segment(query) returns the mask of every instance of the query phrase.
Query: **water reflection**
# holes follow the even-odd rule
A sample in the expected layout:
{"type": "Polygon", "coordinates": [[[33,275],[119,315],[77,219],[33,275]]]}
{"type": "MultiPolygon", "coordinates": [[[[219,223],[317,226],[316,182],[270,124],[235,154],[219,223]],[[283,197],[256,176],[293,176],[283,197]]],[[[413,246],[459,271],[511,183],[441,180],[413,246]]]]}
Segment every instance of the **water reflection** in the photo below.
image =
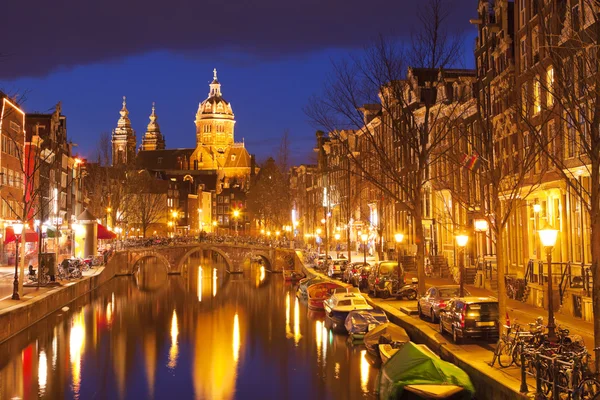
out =
{"type": "Polygon", "coordinates": [[[172,371],[177,365],[177,359],[179,354],[178,341],[177,341],[179,333],[178,325],[177,316],[176,310],[173,310],[173,313],[171,323],[171,328],[170,332],[171,336],[171,347],[169,351],[169,359],[168,366],[172,371]]]}
{"type": "MultiPolygon", "coordinates": [[[[158,290],[150,291],[139,286],[139,278],[120,277],[108,282],[97,291],[73,303],[69,311],[55,313],[29,330],[0,345],[0,398],[97,399],[242,399],[265,398],[300,399],[355,399],[369,397],[376,376],[360,348],[348,347],[345,336],[335,335],[324,326],[322,313],[307,313],[306,305],[294,296],[294,290],[280,275],[267,273],[260,264],[250,265],[242,275],[229,275],[222,261],[204,253],[191,258],[183,276],[168,276],[158,290]]],[[[146,272],[153,274],[148,263],[146,272]]]]}

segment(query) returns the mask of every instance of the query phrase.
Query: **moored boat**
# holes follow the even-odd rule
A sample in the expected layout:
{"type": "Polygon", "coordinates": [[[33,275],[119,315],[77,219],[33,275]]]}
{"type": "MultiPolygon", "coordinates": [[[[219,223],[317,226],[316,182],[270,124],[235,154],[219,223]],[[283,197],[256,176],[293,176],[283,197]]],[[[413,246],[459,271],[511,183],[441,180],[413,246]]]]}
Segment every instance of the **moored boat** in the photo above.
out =
{"type": "Polygon", "coordinates": [[[373,310],[359,310],[350,312],[347,317],[344,324],[351,340],[355,343],[362,343],[365,334],[370,330],[383,323],[389,322],[385,313],[379,309],[375,309],[373,310]]]}
{"type": "Polygon", "coordinates": [[[409,342],[410,338],[404,329],[397,325],[387,322],[389,323],[382,324],[369,331],[364,338],[364,342],[367,352],[376,357],[380,357],[379,346],[381,344],[389,344],[393,347],[397,348],[409,342]]]}
{"type": "Polygon", "coordinates": [[[317,276],[313,276],[315,277],[310,277],[304,278],[299,281],[299,285],[296,294],[298,298],[303,299],[307,299],[308,295],[307,290],[310,285],[325,281],[325,279],[321,277],[317,276]]]}
{"type": "Polygon", "coordinates": [[[394,354],[390,358],[381,368],[378,385],[379,389],[379,398],[383,400],[400,399],[406,400],[413,399],[441,399],[464,400],[472,399],[475,394],[475,390],[467,374],[457,366],[442,360],[426,346],[409,342],[394,354]]]}
{"type": "Polygon", "coordinates": [[[308,308],[312,310],[323,310],[324,308],[323,302],[327,299],[333,294],[335,290],[344,288],[344,286],[334,282],[329,281],[325,281],[314,284],[308,287],[308,308]]]}
{"type": "Polygon", "coordinates": [[[339,330],[346,331],[345,325],[345,320],[350,312],[356,310],[371,310],[374,308],[369,305],[357,288],[348,288],[346,289],[336,289],[329,299],[324,300],[323,305],[326,312],[326,317],[331,326],[335,330],[339,330]]]}
{"type": "Polygon", "coordinates": [[[399,351],[399,348],[396,348],[391,345],[393,344],[381,344],[377,347],[379,347],[379,352],[382,363],[383,364],[385,364],[395,353],[399,351]]]}

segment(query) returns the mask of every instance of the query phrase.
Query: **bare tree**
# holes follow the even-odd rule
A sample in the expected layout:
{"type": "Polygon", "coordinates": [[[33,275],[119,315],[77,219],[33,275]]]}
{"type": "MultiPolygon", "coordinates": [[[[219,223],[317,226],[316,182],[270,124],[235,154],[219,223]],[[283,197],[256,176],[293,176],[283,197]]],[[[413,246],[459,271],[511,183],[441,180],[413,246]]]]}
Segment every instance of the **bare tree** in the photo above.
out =
{"type": "Polygon", "coordinates": [[[144,170],[138,171],[130,171],[127,175],[126,184],[127,192],[125,196],[126,210],[126,216],[130,225],[138,226],[141,229],[143,237],[146,237],[148,228],[152,225],[166,220],[168,210],[166,197],[168,182],[154,178],[148,171],[144,170]]]}
{"type": "Polygon", "coordinates": [[[262,166],[253,183],[248,193],[247,204],[249,212],[253,214],[255,218],[261,221],[266,228],[271,229],[279,229],[289,221],[290,217],[290,202],[289,184],[285,174],[280,171],[278,166],[273,158],[269,158],[262,166]]]}
{"type": "MultiPolygon", "coordinates": [[[[333,75],[327,84],[323,95],[312,100],[306,111],[313,122],[326,129],[335,137],[341,130],[356,130],[357,142],[343,140],[357,173],[374,187],[374,196],[387,199],[396,203],[398,207],[408,213],[414,222],[414,240],[417,247],[416,259],[420,293],[425,292],[424,256],[425,252],[423,220],[427,214],[423,201],[430,179],[429,166],[440,154],[435,151],[447,138],[453,123],[463,111],[458,107],[439,107],[438,102],[438,93],[444,93],[441,87],[448,77],[445,68],[457,64],[460,54],[461,38],[448,35],[445,28],[448,14],[447,3],[440,0],[430,0],[421,8],[419,29],[413,36],[412,51],[407,51],[403,43],[396,43],[380,38],[378,42],[365,50],[364,54],[334,65],[333,75]],[[444,120],[444,125],[437,123],[444,120]]],[[[453,70],[452,74],[460,74],[460,71],[453,70]]],[[[446,93],[441,96],[452,96],[446,93]]]]}

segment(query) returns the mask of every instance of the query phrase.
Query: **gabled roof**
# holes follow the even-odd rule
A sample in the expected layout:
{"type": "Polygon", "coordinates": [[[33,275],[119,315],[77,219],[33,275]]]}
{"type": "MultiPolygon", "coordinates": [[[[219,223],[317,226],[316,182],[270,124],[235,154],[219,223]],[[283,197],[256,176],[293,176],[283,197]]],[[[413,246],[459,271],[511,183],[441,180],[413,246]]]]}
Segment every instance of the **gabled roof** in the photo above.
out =
{"type": "Polygon", "coordinates": [[[226,152],[225,157],[224,167],[247,168],[251,168],[251,158],[247,150],[243,147],[236,147],[230,146],[226,152]]]}

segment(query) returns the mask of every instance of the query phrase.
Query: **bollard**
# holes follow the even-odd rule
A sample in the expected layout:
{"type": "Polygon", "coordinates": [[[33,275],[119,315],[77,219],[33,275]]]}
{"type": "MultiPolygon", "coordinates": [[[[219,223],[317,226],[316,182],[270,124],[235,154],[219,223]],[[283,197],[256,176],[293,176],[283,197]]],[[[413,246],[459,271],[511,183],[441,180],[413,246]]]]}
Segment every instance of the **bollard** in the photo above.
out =
{"type": "Polygon", "coordinates": [[[520,353],[521,369],[521,380],[520,393],[528,393],[528,388],[526,378],[527,378],[525,360],[524,345],[522,341],[520,344],[521,349],[520,353]]]}

